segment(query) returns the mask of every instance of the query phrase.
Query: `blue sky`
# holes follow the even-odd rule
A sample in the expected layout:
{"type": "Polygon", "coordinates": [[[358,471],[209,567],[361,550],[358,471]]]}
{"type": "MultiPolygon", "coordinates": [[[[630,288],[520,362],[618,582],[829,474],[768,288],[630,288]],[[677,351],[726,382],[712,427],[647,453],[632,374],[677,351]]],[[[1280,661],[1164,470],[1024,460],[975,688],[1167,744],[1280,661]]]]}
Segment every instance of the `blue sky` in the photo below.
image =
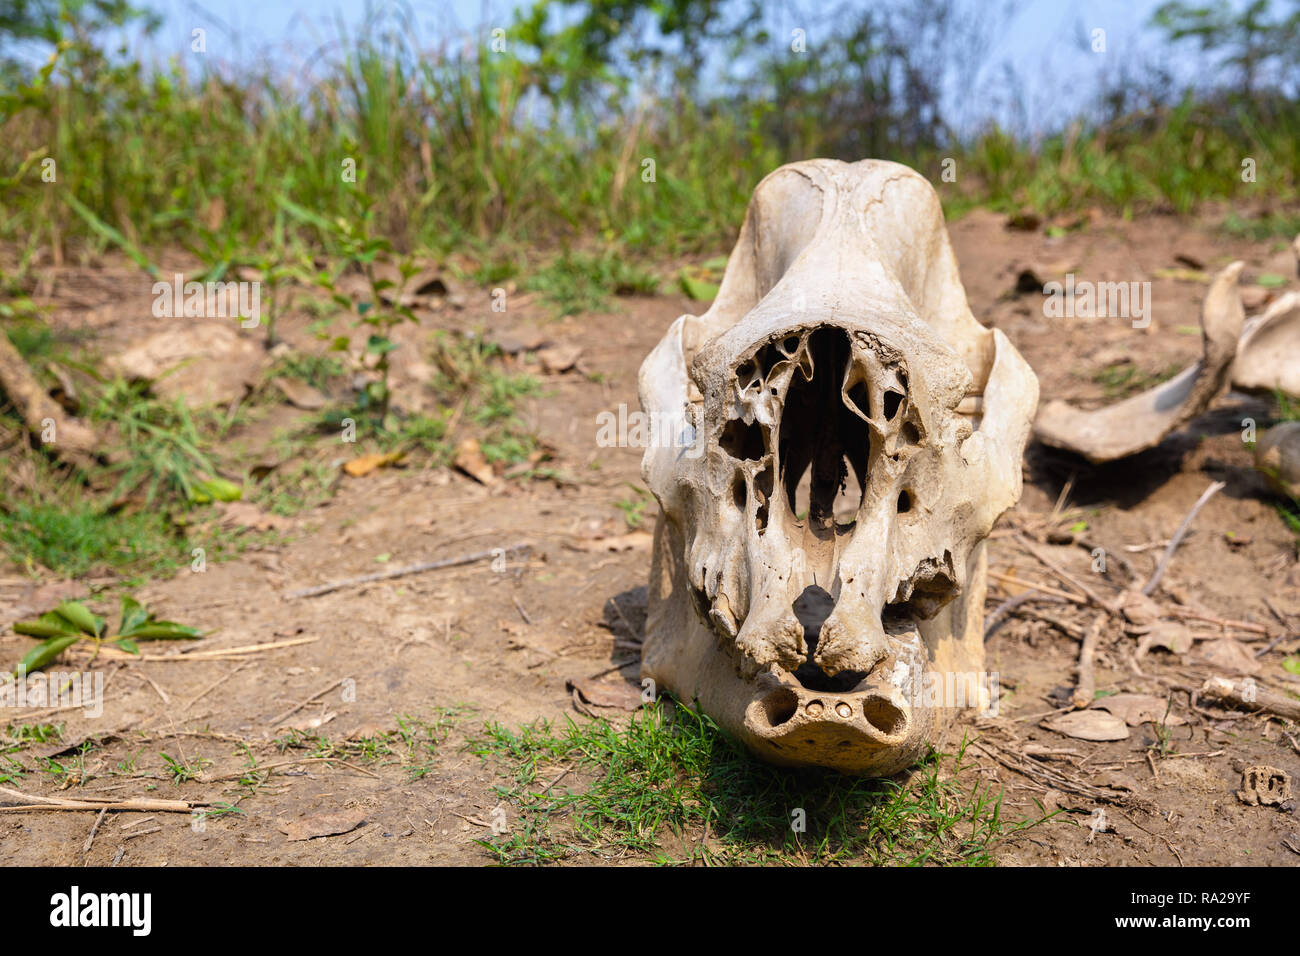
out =
{"type": "MultiPolygon", "coordinates": [[[[1010,18],[992,39],[974,95],[966,88],[948,90],[949,114],[963,126],[986,119],[991,113],[1006,122],[1006,107],[997,104],[1003,64],[1012,64],[1020,78],[1023,114],[1029,129],[1050,129],[1053,120],[1077,113],[1095,90],[1098,77],[1157,51],[1157,36],[1146,27],[1160,0],[1021,0],[1010,18]],[[1098,55],[1084,48],[1080,40],[1098,28],[1106,30],[1106,54],[1098,55]]],[[[435,48],[496,26],[508,26],[517,3],[506,0],[341,0],[226,0],[208,3],[191,0],[143,0],[164,17],[164,26],[140,51],[164,60],[189,47],[190,30],[201,25],[207,29],[208,55],[230,65],[271,59],[290,73],[312,62],[339,34],[339,25],[353,29],[364,22],[368,13],[396,7],[414,14],[416,35],[421,46],[435,48]]],[[[1169,63],[1177,74],[1191,79],[1196,69],[1190,47],[1169,63]]],[[[997,0],[961,0],[972,10],[997,10],[997,0]]],[[[815,50],[816,30],[809,30],[809,46],[815,50]]]]}

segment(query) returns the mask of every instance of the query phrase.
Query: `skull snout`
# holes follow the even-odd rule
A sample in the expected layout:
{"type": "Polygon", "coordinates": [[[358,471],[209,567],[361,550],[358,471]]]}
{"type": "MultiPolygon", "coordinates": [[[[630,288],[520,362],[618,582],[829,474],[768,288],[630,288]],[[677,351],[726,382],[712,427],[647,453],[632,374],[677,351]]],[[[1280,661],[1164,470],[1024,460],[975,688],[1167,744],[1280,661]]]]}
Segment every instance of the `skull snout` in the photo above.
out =
{"type": "Polygon", "coordinates": [[[856,761],[875,758],[883,751],[899,748],[908,738],[912,728],[912,710],[897,688],[873,686],[849,693],[831,693],[812,690],[788,683],[782,683],[762,693],[749,705],[745,717],[745,727],[776,762],[823,765],[852,770],[856,761]]]}

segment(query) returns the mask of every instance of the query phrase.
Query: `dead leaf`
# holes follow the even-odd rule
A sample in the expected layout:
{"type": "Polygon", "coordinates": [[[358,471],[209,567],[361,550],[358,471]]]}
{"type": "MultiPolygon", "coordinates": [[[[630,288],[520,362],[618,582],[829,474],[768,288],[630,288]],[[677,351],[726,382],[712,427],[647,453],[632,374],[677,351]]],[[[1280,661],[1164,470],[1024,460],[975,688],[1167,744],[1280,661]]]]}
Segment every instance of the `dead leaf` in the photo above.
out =
{"type": "Polygon", "coordinates": [[[405,453],[399,451],[387,453],[375,453],[361,456],[343,464],[344,471],[349,475],[355,477],[362,477],[380,468],[394,464],[400,461],[405,453]]]}
{"type": "Polygon", "coordinates": [[[279,530],[292,527],[294,523],[292,519],[266,512],[253,503],[245,501],[222,502],[221,525],[230,528],[245,528],[256,531],[279,530]]]}
{"type": "Polygon", "coordinates": [[[1177,654],[1184,654],[1192,647],[1194,640],[1190,630],[1185,626],[1177,622],[1167,621],[1156,621],[1140,641],[1136,651],[1136,656],[1141,659],[1152,647],[1159,647],[1177,654]]]}
{"type": "Polygon", "coordinates": [[[550,343],[547,335],[535,326],[526,325],[518,327],[512,332],[498,334],[493,337],[492,342],[504,353],[508,355],[516,355],[523,352],[535,351],[550,343]]]}
{"type": "Polygon", "coordinates": [[[1153,695],[1122,693],[1098,699],[1091,705],[1093,709],[1103,710],[1123,720],[1128,726],[1133,727],[1149,722],[1171,726],[1185,725],[1187,720],[1170,711],[1167,716],[1168,702],[1163,698],[1153,695]]]}
{"type": "Polygon", "coordinates": [[[271,382],[284,396],[291,405],[304,410],[316,410],[324,407],[328,401],[326,396],[310,385],[297,379],[278,377],[271,382]]]}
{"type": "Polygon", "coordinates": [[[566,346],[562,345],[540,349],[536,354],[544,372],[548,374],[561,374],[575,367],[582,352],[582,347],[573,345],[566,346]]]}
{"type": "Polygon", "coordinates": [[[649,532],[637,530],[626,534],[590,539],[579,539],[570,543],[570,547],[578,551],[591,552],[603,552],[608,551],[615,552],[633,550],[650,547],[654,538],[649,532]]]}
{"type": "Polygon", "coordinates": [[[1129,623],[1139,627],[1151,625],[1158,621],[1161,615],[1160,607],[1152,598],[1135,589],[1128,589],[1120,596],[1120,608],[1124,616],[1129,623]]]}
{"type": "Polygon", "coordinates": [[[336,718],[338,713],[332,711],[321,715],[312,717],[304,717],[298,720],[285,722],[284,726],[290,729],[303,732],[317,729],[336,718]]]}
{"type": "Polygon", "coordinates": [[[477,438],[466,438],[458,445],[456,455],[453,463],[455,467],[484,485],[493,485],[497,483],[498,477],[483,453],[477,438]]]}
{"type": "Polygon", "coordinates": [[[1254,674],[1260,670],[1260,663],[1246,647],[1230,637],[1203,643],[1198,649],[1197,658],[1217,669],[1228,673],[1243,674],[1254,674]]]}
{"type": "Polygon", "coordinates": [[[594,706],[634,711],[642,706],[641,690],[623,679],[616,682],[599,681],[583,678],[571,678],[566,681],[566,689],[577,691],[585,701],[594,706]]]}
{"type": "Polygon", "coordinates": [[[1048,720],[1044,724],[1047,728],[1063,735],[1079,739],[1094,741],[1114,741],[1127,739],[1130,735],[1128,728],[1123,720],[1107,712],[1099,710],[1087,709],[1064,714],[1048,720]]]}
{"type": "Polygon", "coordinates": [[[291,841],[299,841],[342,834],[352,831],[366,821],[368,815],[364,810],[357,808],[315,814],[304,819],[288,823],[280,823],[279,830],[291,841]]]}

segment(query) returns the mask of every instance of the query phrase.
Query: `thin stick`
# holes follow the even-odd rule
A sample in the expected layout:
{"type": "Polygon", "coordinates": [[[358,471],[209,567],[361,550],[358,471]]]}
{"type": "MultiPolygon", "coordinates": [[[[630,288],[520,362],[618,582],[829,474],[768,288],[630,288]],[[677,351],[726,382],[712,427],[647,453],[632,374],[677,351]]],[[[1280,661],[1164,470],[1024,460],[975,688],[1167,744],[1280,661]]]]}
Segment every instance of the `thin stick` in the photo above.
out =
{"type": "Polygon", "coordinates": [[[1095,684],[1094,661],[1095,653],[1102,627],[1108,618],[1108,614],[1103,612],[1096,615],[1081,643],[1078,661],[1078,674],[1076,688],[1072,696],[1072,701],[1076,709],[1081,709],[1090,705],[1095,697],[1095,684]]]}
{"type": "Polygon", "coordinates": [[[292,599],[317,596],[343,588],[377,581],[393,579],[409,575],[469,564],[509,554],[528,550],[532,545],[528,542],[522,542],[505,548],[496,548],[457,557],[428,562],[423,562],[403,567],[345,579],[314,587],[289,592],[285,598],[292,599]]]}
{"type": "Polygon", "coordinates": [[[249,662],[243,662],[206,687],[196,696],[185,704],[181,711],[188,711],[201,699],[212,690],[223,683],[244,668],[247,667],[249,662]]]}
{"type": "Polygon", "coordinates": [[[527,625],[531,626],[533,622],[531,618],[522,604],[517,597],[512,596],[512,600],[521,617],[527,625]]]}
{"type": "Polygon", "coordinates": [[[273,727],[277,725],[283,720],[295,713],[310,703],[341,685],[348,678],[340,678],[340,679],[300,702],[276,717],[270,722],[273,727]]]}
{"type": "Polygon", "coordinates": [[[611,597],[610,600],[620,620],[623,624],[632,638],[639,643],[643,642],[643,638],[631,624],[618,604],[617,600],[611,597]]]}
{"type": "Polygon", "coordinates": [[[1177,606],[1170,606],[1166,610],[1175,616],[1203,621],[1226,627],[1230,627],[1267,636],[1273,633],[1266,627],[1256,623],[1223,618],[1195,611],[1188,608],[1177,606]]]}
{"type": "Polygon", "coordinates": [[[204,805],[181,800],[170,800],[151,798],[135,798],[119,801],[108,801],[92,798],[80,800],[41,797],[0,786],[0,794],[33,802],[15,806],[0,806],[0,812],[14,812],[40,810],[97,811],[107,810],[122,811],[191,812],[198,806],[204,805]]]}
{"type": "Polygon", "coordinates": [[[146,673],[140,672],[138,676],[150,685],[157,693],[165,705],[170,705],[170,699],[163,689],[146,673]]]}
{"type": "Polygon", "coordinates": [[[89,854],[93,844],[94,839],[108,809],[101,809],[93,824],[87,839],[83,846],[83,855],[89,854]]]}
{"type": "Polygon", "coordinates": [[[148,660],[211,659],[228,656],[260,653],[282,648],[312,643],[321,640],[317,637],[297,638],[274,642],[226,648],[218,648],[195,651],[174,656],[162,656],[147,658],[148,660]]]}
{"type": "Polygon", "coordinates": [[[986,619],[983,639],[987,642],[992,635],[1002,624],[1010,612],[1030,600],[1060,600],[1057,598],[1039,593],[1034,587],[1029,590],[1009,598],[1000,603],[986,619]]]}
{"type": "Polygon", "coordinates": [[[623,669],[633,664],[639,664],[641,661],[640,655],[623,663],[616,665],[590,676],[588,679],[593,680],[623,669]]]}
{"type": "Polygon", "coordinates": [[[1026,551],[1038,560],[1064,582],[1073,586],[1098,606],[1113,614],[1117,609],[1115,603],[1107,600],[1099,595],[1095,591],[1058,565],[1050,558],[1044,554],[1025,537],[1020,535],[1018,542],[1026,551]]]}
{"type": "Polygon", "coordinates": [[[1142,589],[1142,593],[1149,596],[1158,585],[1172,557],[1189,530],[1192,522],[1203,507],[1212,497],[1226,486],[1225,482],[1217,481],[1207,487],[1185,517],[1170,542],[1157,565],[1150,579],[1142,589]]]}
{"type": "Polygon", "coordinates": [[[1040,583],[1026,581],[1018,577],[1002,572],[990,570],[989,575],[1000,582],[1026,588],[1034,589],[1039,591],[1079,605],[1086,605],[1090,603],[1086,598],[1040,583]]]}

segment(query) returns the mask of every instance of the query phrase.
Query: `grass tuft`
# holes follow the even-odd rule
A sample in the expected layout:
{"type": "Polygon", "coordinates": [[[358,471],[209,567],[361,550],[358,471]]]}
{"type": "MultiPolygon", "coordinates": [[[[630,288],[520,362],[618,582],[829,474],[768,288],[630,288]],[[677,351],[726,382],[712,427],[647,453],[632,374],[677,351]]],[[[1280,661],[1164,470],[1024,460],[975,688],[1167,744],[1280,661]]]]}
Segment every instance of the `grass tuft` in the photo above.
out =
{"type": "Polygon", "coordinates": [[[643,854],[662,864],[832,864],[906,865],[937,864],[991,865],[991,847],[1004,835],[1031,824],[1007,824],[1002,818],[1001,798],[986,785],[961,783],[965,743],[955,755],[930,754],[905,775],[885,780],[868,780],[826,771],[791,771],[759,762],[721,732],[707,716],[662,700],[619,726],[602,719],[578,723],[567,717],[562,728],[543,720],[515,731],[491,722],[468,746],[510,781],[496,790],[509,807],[508,831],[479,842],[502,864],[541,864],[590,854],[607,859],[643,854]],[[801,816],[806,830],[795,830],[801,816]],[[573,780],[586,785],[572,791],[573,780]]]}

